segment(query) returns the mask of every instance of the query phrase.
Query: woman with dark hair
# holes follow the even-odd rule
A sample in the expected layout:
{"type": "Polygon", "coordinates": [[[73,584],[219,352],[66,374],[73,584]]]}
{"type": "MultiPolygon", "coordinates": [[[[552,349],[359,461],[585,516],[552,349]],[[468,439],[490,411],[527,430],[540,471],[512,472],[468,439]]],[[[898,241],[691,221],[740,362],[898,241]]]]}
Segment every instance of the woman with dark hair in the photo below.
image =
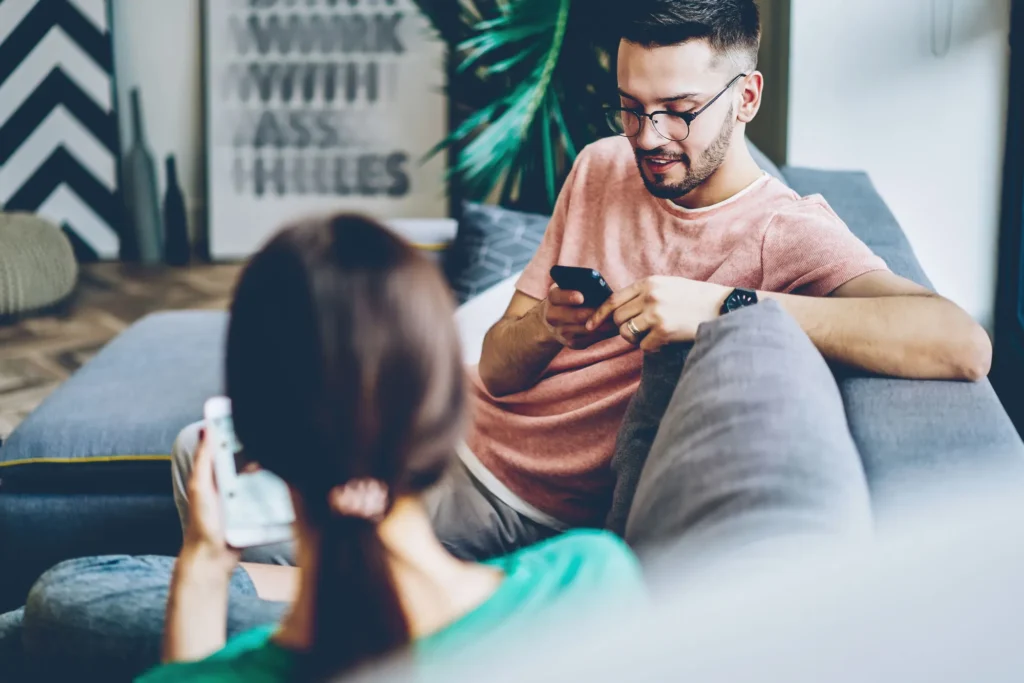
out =
{"type": "Polygon", "coordinates": [[[234,425],[247,460],[280,476],[288,485],[296,512],[297,570],[268,566],[250,572],[262,595],[273,591],[271,584],[299,576],[291,610],[279,625],[248,631],[224,644],[228,587],[239,557],[225,542],[210,453],[200,446],[189,485],[191,509],[183,547],[176,564],[168,603],[164,642],[165,665],[142,677],[144,681],[324,680],[412,644],[414,662],[442,661],[504,627],[556,605],[578,605],[574,598],[600,590],[604,600],[621,588],[625,594],[640,588],[639,567],[627,547],[612,534],[575,531],[488,563],[463,562],[449,553],[436,536],[420,496],[441,479],[463,434],[466,400],[464,373],[450,295],[436,267],[384,227],[359,216],[343,215],[301,223],[283,230],[252,259],[241,276],[232,306],[227,347],[227,393],[232,402],[234,425]]]}

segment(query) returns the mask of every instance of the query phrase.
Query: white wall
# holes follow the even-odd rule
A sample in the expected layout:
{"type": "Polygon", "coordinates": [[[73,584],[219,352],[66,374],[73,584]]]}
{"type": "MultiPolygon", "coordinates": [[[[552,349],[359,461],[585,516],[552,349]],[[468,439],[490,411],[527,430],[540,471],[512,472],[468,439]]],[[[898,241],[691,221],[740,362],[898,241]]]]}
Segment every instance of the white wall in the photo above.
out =
{"type": "Polygon", "coordinates": [[[130,88],[140,87],[146,133],[151,150],[156,160],[161,197],[165,188],[164,159],[170,152],[176,155],[179,181],[190,212],[190,226],[194,231],[202,215],[203,184],[200,1],[196,0],[112,0],[116,80],[121,126],[122,145],[126,150],[130,142],[130,88]]]}
{"type": "MultiPolygon", "coordinates": [[[[996,274],[996,260],[1007,91],[1009,0],[792,0],[789,90],[788,163],[794,165],[867,171],[906,232],[918,256],[939,292],[957,302],[986,326],[991,326],[996,274]],[[932,20],[933,2],[940,18],[952,6],[952,45],[944,58],[932,53],[932,20]]],[[[938,42],[945,40],[945,29],[939,21],[938,42]]]]}

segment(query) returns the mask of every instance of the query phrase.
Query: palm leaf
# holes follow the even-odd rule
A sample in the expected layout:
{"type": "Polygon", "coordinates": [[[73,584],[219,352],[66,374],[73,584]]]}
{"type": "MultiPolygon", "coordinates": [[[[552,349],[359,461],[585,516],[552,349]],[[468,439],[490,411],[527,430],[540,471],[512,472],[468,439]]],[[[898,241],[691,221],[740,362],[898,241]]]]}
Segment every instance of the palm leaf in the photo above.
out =
{"type": "Polygon", "coordinates": [[[610,82],[608,53],[613,43],[594,37],[600,35],[591,24],[596,16],[590,0],[415,0],[449,47],[455,65],[447,88],[455,121],[454,130],[430,150],[427,159],[448,148],[456,153],[448,177],[468,199],[483,200],[500,188],[502,203],[532,210],[550,210],[579,149],[607,133],[600,106],[610,82]]]}

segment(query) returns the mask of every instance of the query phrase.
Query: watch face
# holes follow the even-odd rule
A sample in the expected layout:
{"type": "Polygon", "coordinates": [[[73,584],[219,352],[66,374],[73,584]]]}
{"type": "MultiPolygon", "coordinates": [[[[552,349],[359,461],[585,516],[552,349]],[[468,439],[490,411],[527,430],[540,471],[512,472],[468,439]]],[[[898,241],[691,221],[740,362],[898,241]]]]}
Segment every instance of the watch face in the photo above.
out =
{"type": "Polygon", "coordinates": [[[731,293],[726,302],[726,306],[727,310],[732,311],[758,303],[757,295],[755,291],[743,289],[736,289],[731,293]]]}
{"type": "Polygon", "coordinates": [[[751,305],[757,303],[757,298],[756,293],[748,290],[738,290],[735,294],[735,302],[739,308],[740,307],[751,305]]]}

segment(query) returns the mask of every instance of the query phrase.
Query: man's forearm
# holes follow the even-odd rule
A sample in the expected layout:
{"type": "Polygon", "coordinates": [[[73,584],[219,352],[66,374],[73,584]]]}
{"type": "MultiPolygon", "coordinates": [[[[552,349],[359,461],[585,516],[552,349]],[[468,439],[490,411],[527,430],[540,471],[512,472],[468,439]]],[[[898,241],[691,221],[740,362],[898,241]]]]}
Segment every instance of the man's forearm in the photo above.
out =
{"type": "Polygon", "coordinates": [[[798,322],[826,358],[881,374],[918,379],[958,379],[977,380],[987,375],[991,361],[991,344],[985,331],[962,310],[947,300],[935,295],[894,296],[871,298],[821,298],[761,292],[760,297],[777,299],[798,322]]]}
{"type": "Polygon", "coordinates": [[[481,381],[493,396],[503,396],[521,391],[534,385],[563,347],[541,318],[541,303],[521,317],[515,318],[509,317],[500,321],[489,331],[484,340],[479,367],[481,381]]]}
{"type": "Polygon", "coordinates": [[[221,649],[225,645],[226,635],[228,590],[230,578],[220,567],[212,566],[193,554],[183,552],[175,565],[168,600],[163,645],[163,662],[191,662],[204,658],[221,649]]]}

